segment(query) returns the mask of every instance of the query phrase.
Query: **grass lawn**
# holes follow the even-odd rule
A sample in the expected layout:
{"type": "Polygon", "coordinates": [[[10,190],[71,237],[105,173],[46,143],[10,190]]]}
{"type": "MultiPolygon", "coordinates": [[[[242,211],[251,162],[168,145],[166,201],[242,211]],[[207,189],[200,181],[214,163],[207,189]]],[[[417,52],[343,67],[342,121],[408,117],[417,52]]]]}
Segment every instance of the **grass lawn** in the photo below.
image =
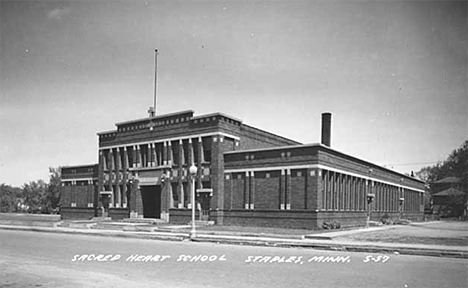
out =
{"type": "Polygon", "coordinates": [[[412,244],[442,245],[455,246],[468,246],[468,222],[441,222],[427,225],[415,226],[417,225],[401,226],[397,226],[392,229],[379,231],[355,234],[340,237],[340,239],[344,239],[356,241],[369,241],[412,244]]]}

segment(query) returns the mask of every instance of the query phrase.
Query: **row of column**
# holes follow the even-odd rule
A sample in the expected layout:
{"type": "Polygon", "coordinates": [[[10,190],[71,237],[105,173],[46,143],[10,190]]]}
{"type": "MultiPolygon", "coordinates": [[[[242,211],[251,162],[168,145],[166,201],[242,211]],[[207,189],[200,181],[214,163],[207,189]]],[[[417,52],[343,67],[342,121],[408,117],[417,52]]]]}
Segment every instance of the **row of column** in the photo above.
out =
{"type": "MultiPolygon", "coordinates": [[[[186,159],[179,157],[177,159],[178,172],[177,183],[177,191],[178,199],[177,208],[191,208],[192,203],[191,199],[190,194],[192,190],[192,177],[189,171],[189,164],[184,169],[183,165],[186,159]],[[182,175],[187,176],[187,191],[185,191],[183,182],[185,177],[182,177],[182,175]],[[185,195],[187,192],[187,203],[185,203],[185,195]]],[[[188,146],[187,163],[192,163],[196,164],[197,168],[197,173],[195,177],[195,189],[203,188],[202,185],[202,180],[203,168],[202,164],[204,160],[203,142],[201,137],[198,138],[198,143],[195,150],[191,138],[188,139],[188,146]]],[[[182,140],[179,140],[178,151],[179,155],[185,155],[184,146],[182,140]]]]}
{"type": "MultiPolygon", "coordinates": [[[[411,209],[409,204],[405,204],[406,201],[405,194],[414,193],[414,198],[423,197],[421,193],[392,185],[378,182],[358,177],[327,170],[322,170],[322,195],[321,208],[325,210],[352,211],[365,211],[367,208],[367,194],[374,194],[373,205],[374,211],[391,212],[398,212],[400,209],[400,198],[405,199],[402,204],[406,207],[405,210],[411,209]]],[[[412,203],[416,200],[411,199],[412,203]]]]}
{"type": "Polygon", "coordinates": [[[129,168],[153,167],[164,166],[175,164],[191,164],[195,160],[201,159],[196,162],[205,162],[205,158],[202,138],[198,137],[197,144],[193,144],[191,138],[186,142],[181,139],[178,142],[178,149],[173,149],[172,144],[173,141],[165,141],[162,143],[149,143],[129,146],[129,148],[126,146],[102,150],[104,169],[109,171],[120,170],[125,166],[129,168]],[[124,153],[122,158],[121,151],[124,153]],[[198,156],[193,159],[195,154],[198,156]]]}
{"type": "Polygon", "coordinates": [[[405,189],[402,191],[404,196],[404,211],[420,211],[420,212],[424,211],[424,198],[423,194],[415,191],[407,190],[409,189],[405,189]]]}
{"type": "Polygon", "coordinates": [[[131,190],[130,189],[129,185],[120,185],[116,184],[118,185],[104,185],[104,190],[107,191],[111,191],[112,195],[109,207],[122,208],[126,208],[128,205],[127,196],[127,192],[131,190]]]}

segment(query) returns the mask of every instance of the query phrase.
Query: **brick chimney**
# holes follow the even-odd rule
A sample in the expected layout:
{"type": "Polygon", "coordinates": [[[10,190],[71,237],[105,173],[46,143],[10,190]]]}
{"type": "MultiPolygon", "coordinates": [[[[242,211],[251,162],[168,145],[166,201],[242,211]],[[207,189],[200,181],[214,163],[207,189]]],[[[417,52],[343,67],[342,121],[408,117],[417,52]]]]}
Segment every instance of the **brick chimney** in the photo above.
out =
{"type": "Polygon", "coordinates": [[[321,139],[321,143],[326,146],[330,147],[331,145],[331,118],[332,114],[328,112],[324,113],[322,113],[322,122],[321,139]]]}

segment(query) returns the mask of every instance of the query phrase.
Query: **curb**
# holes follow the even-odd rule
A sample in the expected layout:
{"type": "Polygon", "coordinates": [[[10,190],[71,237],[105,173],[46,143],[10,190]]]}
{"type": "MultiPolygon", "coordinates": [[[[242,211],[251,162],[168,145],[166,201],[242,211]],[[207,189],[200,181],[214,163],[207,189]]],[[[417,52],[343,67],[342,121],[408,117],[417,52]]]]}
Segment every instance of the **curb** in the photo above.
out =
{"type": "Polygon", "coordinates": [[[374,246],[343,243],[320,243],[304,240],[274,238],[258,237],[247,237],[216,235],[206,235],[200,234],[194,238],[190,239],[188,234],[183,233],[157,232],[133,232],[110,230],[91,230],[85,229],[82,231],[74,229],[70,230],[45,227],[12,226],[4,225],[0,225],[0,229],[51,233],[72,234],[94,236],[113,237],[156,240],[169,241],[187,241],[235,245],[256,246],[289,248],[301,248],[322,250],[355,252],[378,253],[385,253],[407,255],[455,258],[468,259],[468,251],[450,250],[435,249],[412,247],[402,247],[374,246]]]}
{"type": "Polygon", "coordinates": [[[0,225],[0,229],[7,230],[12,230],[27,231],[36,232],[53,233],[66,234],[85,235],[92,236],[115,237],[125,238],[148,239],[156,240],[179,241],[183,241],[188,239],[188,235],[183,234],[167,233],[161,233],[139,232],[129,232],[113,230],[101,230],[83,229],[83,231],[79,230],[52,229],[43,229],[49,227],[26,227],[10,226],[0,225]]]}
{"type": "Polygon", "coordinates": [[[322,243],[291,241],[286,241],[283,239],[264,239],[259,240],[232,238],[221,238],[209,237],[200,235],[191,241],[200,242],[208,242],[220,244],[227,244],[270,247],[293,248],[299,248],[323,250],[356,252],[377,253],[398,254],[403,255],[424,256],[456,258],[468,259],[468,251],[450,250],[435,249],[411,247],[367,246],[357,244],[337,243],[322,243]]]}

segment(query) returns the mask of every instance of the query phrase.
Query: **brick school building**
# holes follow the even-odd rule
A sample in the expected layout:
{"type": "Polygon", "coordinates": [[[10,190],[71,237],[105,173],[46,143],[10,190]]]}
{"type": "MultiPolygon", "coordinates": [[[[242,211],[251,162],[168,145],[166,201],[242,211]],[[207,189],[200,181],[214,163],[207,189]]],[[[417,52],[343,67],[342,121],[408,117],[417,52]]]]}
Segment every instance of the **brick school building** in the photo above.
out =
{"type": "Polygon", "coordinates": [[[237,225],[300,228],[315,229],[331,223],[338,223],[342,226],[365,225],[367,220],[377,221],[403,218],[417,221],[423,219],[424,207],[424,183],[414,178],[337,151],[330,147],[331,113],[322,113],[322,142],[315,144],[302,144],[248,125],[241,120],[221,113],[194,116],[194,110],[180,112],[118,123],[115,130],[99,133],[99,164],[62,167],[62,193],[61,214],[64,219],[86,219],[98,216],[107,216],[113,219],[136,218],[154,218],[173,223],[188,223],[191,219],[191,206],[195,205],[197,219],[214,222],[219,225],[237,225]],[[189,169],[192,165],[197,168],[192,175],[189,169]],[[191,199],[191,191],[195,192],[195,204],[191,199]]]}

